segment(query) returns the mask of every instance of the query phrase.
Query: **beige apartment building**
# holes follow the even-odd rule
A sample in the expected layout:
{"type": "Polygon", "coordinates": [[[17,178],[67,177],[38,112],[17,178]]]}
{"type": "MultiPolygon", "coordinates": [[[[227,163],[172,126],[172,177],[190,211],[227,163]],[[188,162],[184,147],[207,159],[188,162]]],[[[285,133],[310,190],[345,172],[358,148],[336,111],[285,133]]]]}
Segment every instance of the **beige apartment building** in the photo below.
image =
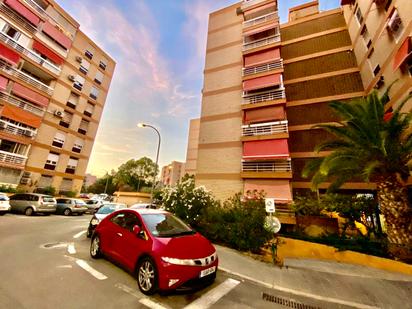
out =
{"type": "Polygon", "coordinates": [[[184,176],[185,164],[181,162],[176,161],[172,161],[171,163],[166,166],[163,167],[161,173],[161,178],[160,180],[163,185],[168,186],[175,186],[180,179],[184,176]]]}
{"type": "MultiPolygon", "coordinates": [[[[225,199],[237,192],[263,190],[275,200],[281,222],[292,224],[296,222],[288,209],[294,195],[311,188],[310,179],[302,178],[301,173],[306,162],[312,158],[328,154],[313,152],[315,146],[331,137],[323,131],[312,127],[317,124],[332,122],[338,120],[327,105],[332,100],[348,100],[362,96],[375,89],[381,91],[393,80],[400,79],[391,92],[393,105],[411,91],[411,32],[412,2],[408,0],[388,1],[365,0],[359,1],[342,1],[342,7],[321,12],[317,0],[289,9],[288,23],[279,24],[276,0],[246,0],[210,14],[209,22],[196,170],[196,183],[207,187],[220,199],[225,199]]],[[[375,185],[354,181],[342,187],[349,190],[371,190],[375,185]]]]}
{"type": "Polygon", "coordinates": [[[187,149],[185,166],[183,174],[195,175],[196,171],[197,159],[198,146],[199,140],[199,134],[200,120],[201,119],[197,118],[195,119],[191,119],[189,125],[189,129],[187,149]]]}
{"type": "Polygon", "coordinates": [[[115,67],[113,59],[101,49],[79,29],[79,23],[70,16],[53,0],[2,0],[0,4],[0,145],[0,184],[15,186],[19,186],[28,191],[39,191],[43,188],[53,185],[59,192],[70,191],[80,192],[95,137],[115,67]]]}

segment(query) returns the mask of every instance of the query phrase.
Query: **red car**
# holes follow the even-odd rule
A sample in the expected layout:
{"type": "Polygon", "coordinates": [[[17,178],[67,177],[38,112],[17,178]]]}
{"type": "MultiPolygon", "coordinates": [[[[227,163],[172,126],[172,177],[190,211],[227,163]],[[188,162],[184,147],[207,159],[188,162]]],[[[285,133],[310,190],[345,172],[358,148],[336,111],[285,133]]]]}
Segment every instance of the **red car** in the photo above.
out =
{"type": "Polygon", "coordinates": [[[175,216],[167,211],[152,209],[124,209],[112,213],[101,221],[96,229],[91,242],[90,253],[93,258],[98,258],[103,255],[120,264],[137,276],[138,286],[142,293],[150,295],[158,291],[195,288],[212,283],[215,279],[218,266],[218,259],[216,251],[211,242],[188,226],[175,216]]]}

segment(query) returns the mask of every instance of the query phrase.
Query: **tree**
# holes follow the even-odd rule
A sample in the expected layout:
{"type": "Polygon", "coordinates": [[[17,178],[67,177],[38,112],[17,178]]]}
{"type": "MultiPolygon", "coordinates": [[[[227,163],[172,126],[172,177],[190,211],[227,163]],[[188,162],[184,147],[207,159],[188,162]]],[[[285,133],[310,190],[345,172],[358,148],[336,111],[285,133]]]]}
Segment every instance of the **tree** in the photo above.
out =
{"type": "Polygon", "coordinates": [[[120,166],[117,173],[115,177],[116,181],[119,185],[125,185],[129,186],[132,190],[136,191],[140,191],[143,186],[151,186],[158,168],[154,162],[150,158],[144,157],[137,160],[131,159],[125,163],[120,166]]]}
{"type": "Polygon", "coordinates": [[[98,194],[106,192],[107,194],[112,195],[118,188],[118,187],[115,181],[115,174],[113,170],[111,174],[106,173],[102,178],[97,179],[95,183],[87,188],[88,193],[94,193],[98,194]]]}
{"type": "Polygon", "coordinates": [[[412,252],[412,209],[409,204],[405,182],[411,173],[409,163],[412,158],[412,134],[409,129],[412,114],[400,112],[411,95],[401,102],[392,113],[385,112],[385,108],[389,109],[387,105],[389,101],[389,87],[381,98],[375,90],[366,97],[356,99],[348,103],[342,102],[331,102],[330,106],[343,120],[336,124],[328,124],[315,126],[333,134],[336,139],[322,143],[315,148],[315,152],[326,151],[332,151],[327,157],[318,158],[311,161],[306,165],[302,173],[304,177],[312,176],[313,189],[317,188],[319,184],[327,180],[332,181],[328,191],[333,192],[346,182],[356,177],[376,183],[378,200],[381,211],[386,221],[388,241],[394,255],[401,256],[402,252],[407,254],[412,252]]]}

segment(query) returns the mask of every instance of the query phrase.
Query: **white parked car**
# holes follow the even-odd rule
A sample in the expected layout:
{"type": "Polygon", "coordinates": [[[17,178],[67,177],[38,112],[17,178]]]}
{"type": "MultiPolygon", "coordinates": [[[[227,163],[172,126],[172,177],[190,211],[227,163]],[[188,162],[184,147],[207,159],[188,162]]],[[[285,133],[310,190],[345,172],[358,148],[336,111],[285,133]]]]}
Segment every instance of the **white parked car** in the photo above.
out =
{"type": "Polygon", "coordinates": [[[10,208],[11,208],[9,201],[9,197],[4,193],[0,193],[0,215],[4,215],[5,213],[10,212],[10,208]]]}

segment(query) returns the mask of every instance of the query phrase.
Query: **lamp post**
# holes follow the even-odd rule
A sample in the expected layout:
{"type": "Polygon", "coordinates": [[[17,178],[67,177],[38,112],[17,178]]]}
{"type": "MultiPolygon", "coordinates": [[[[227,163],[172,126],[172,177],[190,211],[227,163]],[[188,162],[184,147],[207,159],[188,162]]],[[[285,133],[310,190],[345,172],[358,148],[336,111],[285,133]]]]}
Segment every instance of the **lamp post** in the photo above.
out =
{"type": "Polygon", "coordinates": [[[157,175],[158,160],[160,148],[161,141],[161,137],[159,132],[155,127],[148,124],[140,123],[137,126],[141,128],[147,127],[151,128],[156,131],[156,132],[158,136],[158,143],[156,157],[156,164],[155,169],[156,167],[154,179],[152,184],[150,196],[151,204],[153,201],[153,194],[155,183],[155,182],[157,175]]]}

